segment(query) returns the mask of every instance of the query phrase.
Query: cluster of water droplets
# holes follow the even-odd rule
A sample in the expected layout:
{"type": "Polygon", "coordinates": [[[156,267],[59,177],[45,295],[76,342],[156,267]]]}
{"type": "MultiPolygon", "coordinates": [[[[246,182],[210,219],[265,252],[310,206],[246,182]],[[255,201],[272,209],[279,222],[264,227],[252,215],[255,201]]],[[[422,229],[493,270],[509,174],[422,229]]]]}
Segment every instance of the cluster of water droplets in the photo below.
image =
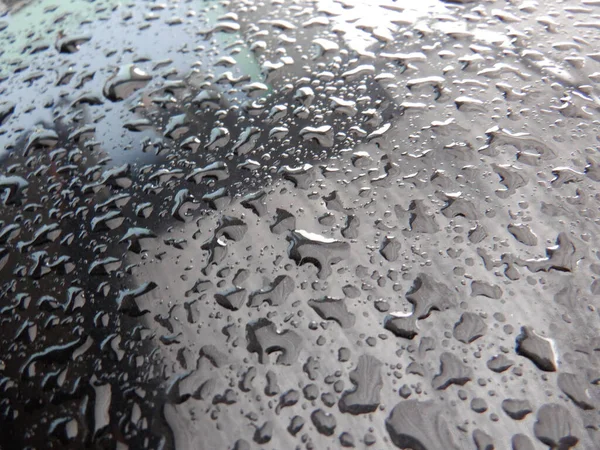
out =
{"type": "Polygon", "coordinates": [[[598,408],[600,397],[598,198],[599,167],[597,82],[600,78],[598,2],[460,1],[448,2],[320,1],[118,3],[107,0],[74,7],[44,5],[38,30],[23,25],[38,5],[15,11],[0,23],[0,39],[19,51],[3,50],[0,113],[0,298],[0,411],[2,440],[24,448],[341,448],[485,449],[592,448],[600,441],[598,408]]]}

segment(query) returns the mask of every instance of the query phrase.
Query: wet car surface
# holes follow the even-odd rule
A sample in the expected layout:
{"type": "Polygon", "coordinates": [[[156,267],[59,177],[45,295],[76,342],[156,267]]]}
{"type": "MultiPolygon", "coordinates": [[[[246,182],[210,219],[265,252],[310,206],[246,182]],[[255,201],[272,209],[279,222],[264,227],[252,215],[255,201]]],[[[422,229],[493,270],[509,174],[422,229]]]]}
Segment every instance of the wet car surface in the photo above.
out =
{"type": "Polygon", "coordinates": [[[269,1],[5,2],[0,33],[0,448],[328,449],[600,449],[599,226],[600,155],[598,149],[600,2],[594,1],[269,1]]]}

